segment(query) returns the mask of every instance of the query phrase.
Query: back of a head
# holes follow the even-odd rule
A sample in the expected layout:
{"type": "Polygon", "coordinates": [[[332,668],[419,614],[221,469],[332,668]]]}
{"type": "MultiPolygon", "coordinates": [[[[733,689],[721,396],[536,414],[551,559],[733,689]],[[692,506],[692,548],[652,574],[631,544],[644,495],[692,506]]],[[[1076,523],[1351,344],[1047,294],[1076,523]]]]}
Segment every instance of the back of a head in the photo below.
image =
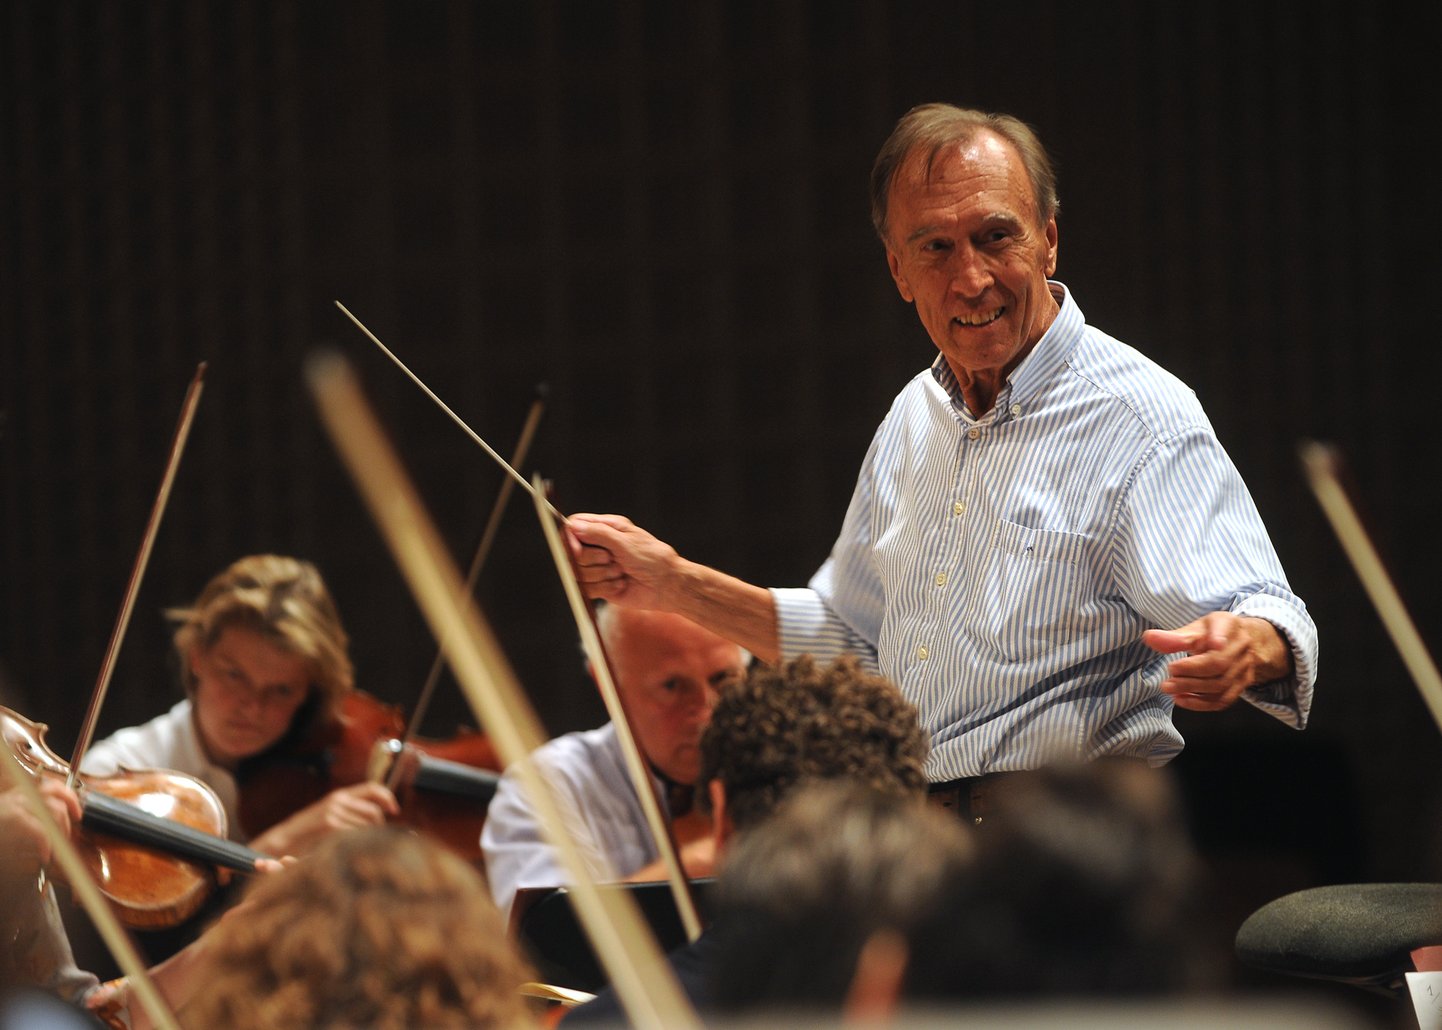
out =
{"type": "Polygon", "coordinates": [[[804,656],[777,667],[755,665],[748,676],[723,687],[702,740],[702,783],[719,779],[725,790],[728,817],[738,832],[760,824],[797,785],[813,780],[847,780],[892,797],[924,797],[927,782],[924,769],[929,743],[914,708],[887,679],[867,673],[853,657],[824,665],[804,656]]]}
{"type": "Polygon", "coordinates": [[[904,992],[910,1000],[953,1002],[1015,1000],[1045,996],[1159,995],[1215,985],[1219,972],[1200,951],[1198,868],[1173,786],[1164,770],[1152,770],[1136,762],[1101,762],[1013,775],[1004,798],[976,838],[978,856],[972,873],[938,896],[928,922],[920,929],[904,992]]]}
{"type": "Polygon", "coordinates": [[[255,879],[247,896],[249,908],[213,928],[196,979],[207,987],[183,1013],[187,1025],[291,1027],[507,1027],[527,1025],[530,1017],[517,989],[531,974],[506,937],[504,924],[476,870],[431,840],[389,826],[335,833],[293,866],[255,879]]]}
{"type": "Polygon", "coordinates": [[[730,1013],[788,1009],[834,1012],[841,1008],[865,943],[880,931],[892,931],[905,941],[940,891],[964,875],[973,853],[969,834],[955,817],[918,799],[903,801],[855,782],[811,783],[795,791],[772,816],[740,838],[723,869],[713,897],[718,943],[711,982],[716,1010],[730,1013]]]}

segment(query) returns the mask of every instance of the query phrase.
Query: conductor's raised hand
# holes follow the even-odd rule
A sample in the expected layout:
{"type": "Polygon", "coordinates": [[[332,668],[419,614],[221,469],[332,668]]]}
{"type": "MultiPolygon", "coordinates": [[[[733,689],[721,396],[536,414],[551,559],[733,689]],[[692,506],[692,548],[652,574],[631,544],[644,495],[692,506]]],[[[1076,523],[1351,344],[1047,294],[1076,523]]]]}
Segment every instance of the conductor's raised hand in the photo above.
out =
{"type": "Polygon", "coordinates": [[[1168,677],[1159,688],[1173,697],[1176,706],[1199,711],[1218,711],[1229,707],[1250,687],[1280,679],[1292,673],[1292,651],[1275,627],[1265,620],[1217,610],[1176,630],[1145,630],[1142,640],[1149,648],[1164,654],[1187,653],[1168,664],[1168,677]]]}
{"type": "Polygon", "coordinates": [[[681,560],[675,549],[622,516],[591,514],[570,515],[566,524],[566,540],[577,569],[578,579],[587,595],[627,607],[658,610],[670,610],[681,560]]]}

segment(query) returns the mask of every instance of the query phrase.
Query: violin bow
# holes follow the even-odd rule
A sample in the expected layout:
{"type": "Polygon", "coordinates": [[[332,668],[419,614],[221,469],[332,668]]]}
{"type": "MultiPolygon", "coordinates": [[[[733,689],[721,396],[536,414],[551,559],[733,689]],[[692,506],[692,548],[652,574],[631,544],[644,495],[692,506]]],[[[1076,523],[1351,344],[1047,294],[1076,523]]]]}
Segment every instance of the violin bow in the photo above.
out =
{"type": "Polygon", "coordinates": [[[47,839],[77,898],[95,924],[97,930],[117,964],[127,977],[128,983],[156,1026],[171,1030],[179,1030],[179,1026],[148,974],[132,942],[109,907],[95,882],[66,834],[62,831],[49,811],[34,782],[7,747],[0,747],[0,766],[5,772],[0,781],[7,777],[20,792],[47,839]]]}
{"type": "MultiPolygon", "coordinates": [[[[629,774],[663,862],[683,927],[692,942],[700,935],[701,926],[697,908],[677,852],[674,835],[664,816],[656,789],[639,750],[596,629],[593,613],[580,594],[573,567],[563,545],[551,540],[555,527],[547,516],[564,525],[567,518],[547,498],[541,483],[527,483],[514,468],[446,405],[415,373],[338,299],[334,304],[413,382],[504,469],[511,482],[518,482],[531,493],[544,527],[576,621],[609,714],[617,732],[629,774]]],[[[392,780],[400,774],[393,770],[392,780]]]]}
{"type": "MultiPolygon", "coordinates": [[[[535,496],[533,487],[523,476],[431,390],[417,375],[343,304],[338,300],[334,300],[336,307],[365,335],[460,428],[491,457],[496,464],[516,483],[535,496]]],[[[545,504],[556,518],[565,521],[565,516],[540,496],[537,501],[545,504]]]]}
{"type": "Polygon", "coordinates": [[[1364,587],[1438,726],[1442,730],[1442,678],[1342,484],[1338,472],[1342,459],[1334,446],[1305,440],[1299,447],[1299,456],[1310,486],[1364,587]]]}
{"type": "MultiPolygon", "coordinates": [[[[465,591],[469,595],[473,593],[498,531],[500,523],[514,489],[514,479],[506,478],[502,483],[464,582],[465,591]]],[[[439,647],[402,738],[402,744],[410,744],[416,736],[434,694],[444,663],[444,652],[439,647]]],[[[542,383],[537,389],[510,461],[510,467],[522,466],[528,453],[544,410],[547,389],[542,383]]],[[[398,785],[402,770],[402,763],[394,762],[387,778],[386,786],[394,791],[398,785]]]]}
{"type": "Polygon", "coordinates": [[[184,398],[180,417],[171,444],[165,471],[157,493],[101,668],[74,751],[66,781],[67,788],[74,788],[81,761],[92,740],[120,647],[124,637],[167,503],[202,392],[206,363],[200,362],[184,398]]]}
{"type": "MultiPolygon", "coordinates": [[[[693,942],[701,935],[701,924],[694,897],[679,858],[674,834],[663,813],[658,789],[637,743],[596,623],[594,612],[584,598],[574,567],[555,520],[549,517],[547,510],[538,503],[537,513],[582,640],[584,650],[615,729],[628,772],[667,872],[667,879],[688,939],[693,942]]],[[[533,482],[534,496],[543,497],[541,480],[538,476],[533,482]]]]}
{"type": "Polygon", "coordinates": [[[439,535],[370,410],[349,367],[338,357],[312,360],[307,367],[308,380],[328,432],[362,494],[447,657],[477,718],[497,745],[503,759],[513,766],[535,807],[543,829],[569,875],[577,913],[632,1022],[646,1028],[700,1028],[699,1018],[681,991],[634,902],[625,892],[600,891],[567,828],[545,777],[528,756],[545,741],[539,720],[527,701],[491,631],[445,551],[439,535]]]}

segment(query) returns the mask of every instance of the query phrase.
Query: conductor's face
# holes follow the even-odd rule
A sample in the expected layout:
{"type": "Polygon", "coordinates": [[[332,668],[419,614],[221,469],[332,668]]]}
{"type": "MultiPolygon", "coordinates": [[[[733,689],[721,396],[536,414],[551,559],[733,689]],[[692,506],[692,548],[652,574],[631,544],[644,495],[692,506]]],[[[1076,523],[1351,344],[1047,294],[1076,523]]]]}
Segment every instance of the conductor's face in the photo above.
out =
{"type": "Polygon", "coordinates": [[[887,253],[890,270],[903,299],[914,303],[922,323],[963,387],[970,405],[977,401],[968,384],[979,383],[984,409],[989,407],[1002,380],[1022,360],[1052,322],[1058,308],[1045,281],[1056,269],[1057,233],[1055,219],[1040,220],[1028,175],[1016,150],[998,136],[982,130],[969,142],[939,151],[928,175],[925,152],[913,151],[900,165],[891,185],[887,211],[887,253]]]}

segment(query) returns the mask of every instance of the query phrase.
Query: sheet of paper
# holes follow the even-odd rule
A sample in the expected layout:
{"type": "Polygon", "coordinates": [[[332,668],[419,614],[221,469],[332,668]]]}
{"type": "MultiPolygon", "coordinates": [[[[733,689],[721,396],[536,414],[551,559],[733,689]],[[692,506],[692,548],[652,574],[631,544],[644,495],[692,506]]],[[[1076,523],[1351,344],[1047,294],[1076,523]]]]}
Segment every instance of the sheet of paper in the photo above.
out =
{"type": "Polygon", "coordinates": [[[1407,972],[1406,978],[1411,995],[1420,1030],[1442,1030],[1442,972],[1407,972]]]}

